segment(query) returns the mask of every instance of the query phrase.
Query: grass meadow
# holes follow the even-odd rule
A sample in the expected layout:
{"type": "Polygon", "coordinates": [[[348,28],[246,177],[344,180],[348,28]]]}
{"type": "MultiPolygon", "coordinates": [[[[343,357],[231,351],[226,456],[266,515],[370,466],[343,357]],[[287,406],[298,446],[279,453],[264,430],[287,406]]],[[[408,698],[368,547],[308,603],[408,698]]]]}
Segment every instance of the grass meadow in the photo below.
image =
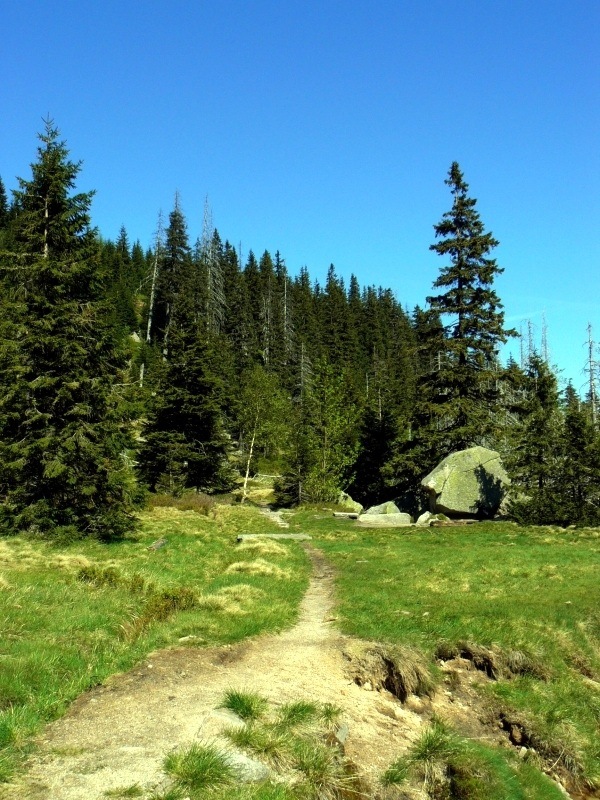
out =
{"type": "Polygon", "coordinates": [[[236,534],[265,531],[265,521],[254,509],[219,505],[207,515],[161,507],[142,515],[139,533],[124,542],[107,544],[84,540],[62,546],[14,537],[0,539],[0,779],[7,779],[21,756],[28,752],[30,738],[42,724],[61,715],[80,693],[102,682],[108,675],[128,669],[154,649],[184,642],[191,646],[231,643],[267,630],[279,630],[292,624],[308,581],[308,562],[301,548],[277,542],[236,544],[236,534]],[[163,538],[164,545],[154,550],[148,547],[163,538]]]}
{"type": "MultiPolygon", "coordinates": [[[[498,800],[549,800],[562,796],[537,767],[551,764],[585,792],[600,784],[600,601],[598,586],[600,531],[593,529],[526,528],[503,522],[441,528],[363,529],[323,508],[304,508],[289,516],[290,532],[309,533],[335,569],[338,624],[345,633],[365,639],[417,649],[424,654],[434,680],[441,682],[440,661],[459,655],[470,659],[494,679],[479,683],[482,707],[497,724],[517,730],[530,755],[519,760],[517,747],[501,751],[470,740],[436,722],[382,778],[381,797],[402,798],[406,780],[427,790],[429,797],[498,800]],[[436,784],[442,764],[446,778],[436,784]]],[[[277,530],[251,507],[205,507],[204,513],[159,506],[141,515],[140,532],[125,541],[106,545],[89,540],[59,545],[19,538],[0,538],[0,775],[5,781],[30,749],[31,736],[46,722],[62,714],[76,696],[116,672],[126,670],[154,649],[171,645],[203,646],[233,642],[266,630],[280,630],[292,624],[310,575],[305,552],[294,542],[266,541],[236,544],[236,534],[277,530]]],[[[299,798],[284,785],[221,789],[214,797],[299,798]]],[[[191,757],[186,756],[171,769],[184,769],[191,757]]]]}
{"type": "Polygon", "coordinates": [[[313,529],[321,531],[318,543],[336,569],[340,624],[344,632],[361,638],[416,647],[427,655],[434,670],[437,659],[461,655],[473,659],[495,679],[481,683],[481,691],[492,718],[518,729],[522,742],[584,784],[600,784],[600,530],[523,527],[500,522],[441,528],[382,530],[364,530],[336,521],[335,530],[327,516],[312,513],[313,529]]]}

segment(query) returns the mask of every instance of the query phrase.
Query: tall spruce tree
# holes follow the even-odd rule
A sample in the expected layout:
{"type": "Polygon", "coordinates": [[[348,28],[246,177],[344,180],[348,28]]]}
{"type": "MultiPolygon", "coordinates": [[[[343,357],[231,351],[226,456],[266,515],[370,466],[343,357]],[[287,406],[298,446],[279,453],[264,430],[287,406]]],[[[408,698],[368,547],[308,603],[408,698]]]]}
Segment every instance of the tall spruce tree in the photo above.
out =
{"type": "Polygon", "coordinates": [[[108,538],[120,537],[133,526],[130,498],[135,485],[125,455],[131,442],[128,428],[121,417],[117,385],[125,361],[116,343],[103,295],[98,243],[88,215],[93,192],[72,194],[81,164],[69,161],[69,152],[52,121],[47,120],[30,180],[20,179],[14,202],[19,214],[15,220],[13,252],[2,254],[2,277],[11,301],[10,316],[2,319],[4,344],[0,359],[0,488],[2,521],[12,533],[24,530],[50,535],[59,531],[108,538]]]}
{"type": "Polygon", "coordinates": [[[161,262],[156,281],[156,290],[151,335],[152,342],[160,346],[164,357],[168,358],[170,326],[178,303],[182,298],[182,287],[186,285],[186,292],[190,287],[190,277],[192,270],[192,257],[188,237],[186,220],[182,211],[178,194],[176,193],[174,207],[169,216],[169,225],[166,231],[164,247],[161,254],[161,262]]]}
{"type": "Polygon", "coordinates": [[[429,247],[447,260],[433,286],[443,292],[427,297],[428,307],[425,311],[418,309],[415,319],[416,342],[415,365],[418,371],[414,407],[407,433],[398,440],[394,457],[389,462],[390,479],[408,509],[416,511],[421,503],[419,485],[421,478],[449,453],[475,445],[493,445],[498,431],[496,410],[503,374],[498,358],[499,347],[517,332],[504,328],[503,306],[493,288],[494,277],[504,272],[490,255],[499,242],[484,227],[458,163],[453,162],[445,182],[451,189],[452,207],[434,227],[437,241],[429,247]]]}
{"type": "Polygon", "coordinates": [[[505,329],[503,307],[493,287],[494,278],[504,271],[489,254],[499,244],[490,231],[486,232],[476,208],[476,200],[468,196],[468,187],[458,164],[454,161],[445,182],[450,188],[453,200],[452,207],[434,228],[437,241],[429,247],[450,262],[441,268],[433,287],[443,291],[427,298],[430,314],[443,320],[446,333],[438,360],[430,371],[422,376],[420,389],[424,389],[432,424],[440,442],[440,455],[472,445],[489,443],[494,431],[494,409],[498,399],[498,354],[500,347],[515,331],[505,329]]]}

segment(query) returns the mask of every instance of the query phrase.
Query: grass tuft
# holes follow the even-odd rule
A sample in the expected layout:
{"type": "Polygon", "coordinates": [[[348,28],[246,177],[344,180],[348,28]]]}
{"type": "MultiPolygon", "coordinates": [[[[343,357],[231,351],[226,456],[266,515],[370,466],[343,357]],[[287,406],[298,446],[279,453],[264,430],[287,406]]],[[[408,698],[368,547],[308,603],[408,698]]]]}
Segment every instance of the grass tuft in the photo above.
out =
{"type": "Polygon", "coordinates": [[[205,790],[223,786],[233,783],[235,776],[235,772],[227,755],[211,744],[194,744],[186,749],[169,753],[164,760],[163,767],[165,773],[174,779],[177,788],[187,791],[193,798],[200,797],[205,790]]]}
{"type": "Polygon", "coordinates": [[[260,558],[253,561],[240,561],[230,564],[225,571],[228,574],[243,574],[255,576],[267,576],[279,579],[287,578],[288,574],[287,570],[283,569],[277,565],[260,558]]]}
{"type": "Polygon", "coordinates": [[[279,710],[279,723],[282,727],[289,728],[296,728],[314,725],[321,716],[320,711],[319,704],[308,701],[301,700],[282,705],[279,710]]]}
{"type": "Polygon", "coordinates": [[[265,760],[270,764],[276,766],[284,766],[290,762],[289,753],[294,740],[289,731],[283,730],[276,725],[250,724],[240,728],[227,729],[224,734],[233,744],[265,760]]]}
{"type": "Polygon", "coordinates": [[[357,776],[350,770],[347,762],[341,758],[335,750],[319,742],[308,740],[299,740],[295,746],[293,755],[292,768],[300,774],[300,781],[298,787],[300,795],[318,800],[335,800],[341,797],[359,797],[357,776]]]}
{"type": "Polygon", "coordinates": [[[267,710],[268,700],[257,693],[246,691],[241,691],[230,689],[226,694],[220,705],[221,708],[225,708],[235,713],[238,717],[246,722],[253,722],[262,718],[267,710]]]}
{"type": "Polygon", "coordinates": [[[558,786],[525,761],[514,757],[512,753],[495,749],[484,744],[463,738],[438,719],[434,719],[431,724],[412,745],[406,754],[391,765],[381,777],[381,783],[388,788],[406,783],[418,783],[428,798],[450,800],[526,800],[557,800],[563,796],[558,786]]]}
{"type": "Polygon", "coordinates": [[[346,647],[345,653],[350,663],[350,670],[355,681],[360,685],[369,682],[374,688],[387,690],[403,702],[412,694],[420,696],[429,696],[433,693],[434,682],[423,655],[415,649],[393,644],[384,644],[373,642],[352,641],[346,647]]]}
{"type": "Polygon", "coordinates": [[[385,786],[396,786],[402,784],[408,779],[410,766],[409,761],[405,758],[400,758],[391,764],[381,777],[381,783],[385,786]]]}

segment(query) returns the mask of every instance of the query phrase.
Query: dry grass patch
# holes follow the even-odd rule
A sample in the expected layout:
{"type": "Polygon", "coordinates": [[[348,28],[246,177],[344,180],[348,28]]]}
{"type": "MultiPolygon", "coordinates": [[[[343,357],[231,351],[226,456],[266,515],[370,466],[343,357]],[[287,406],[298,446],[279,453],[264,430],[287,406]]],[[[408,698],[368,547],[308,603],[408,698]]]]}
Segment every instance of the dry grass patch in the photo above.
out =
{"type": "Polygon", "coordinates": [[[264,596],[265,593],[260,589],[246,584],[236,584],[236,585],[224,587],[216,592],[209,594],[200,595],[197,599],[196,604],[196,608],[207,611],[222,612],[233,614],[244,614],[249,613],[249,609],[243,607],[264,596]]]}
{"type": "Polygon", "coordinates": [[[259,576],[267,576],[279,579],[284,579],[289,577],[289,571],[281,568],[275,564],[259,558],[253,561],[241,561],[230,564],[225,571],[228,574],[245,574],[259,576]]]}
{"type": "Polygon", "coordinates": [[[224,595],[239,602],[246,602],[264,597],[265,592],[259,588],[243,583],[225,587],[219,590],[219,595],[224,595]]]}
{"type": "Polygon", "coordinates": [[[69,571],[76,571],[91,566],[92,562],[85,556],[77,554],[65,554],[63,555],[58,555],[49,560],[49,565],[55,567],[69,571]]]}
{"type": "Polygon", "coordinates": [[[277,555],[283,557],[288,557],[288,549],[283,545],[276,541],[267,539],[257,539],[255,540],[245,540],[238,545],[237,550],[247,553],[263,555],[277,555]]]}

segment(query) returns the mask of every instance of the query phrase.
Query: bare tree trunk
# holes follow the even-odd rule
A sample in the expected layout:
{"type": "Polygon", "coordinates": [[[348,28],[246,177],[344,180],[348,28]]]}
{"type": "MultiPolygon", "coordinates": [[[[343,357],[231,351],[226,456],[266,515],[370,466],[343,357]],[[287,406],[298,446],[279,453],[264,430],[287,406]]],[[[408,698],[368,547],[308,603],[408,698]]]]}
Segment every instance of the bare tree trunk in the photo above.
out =
{"type": "Polygon", "coordinates": [[[251,461],[252,460],[254,447],[258,425],[259,416],[259,412],[257,412],[255,419],[246,466],[241,503],[243,504],[247,496],[247,487],[249,476],[251,461]]]}
{"type": "MultiPolygon", "coordinates": [[[[159,261],[161,252],[163,232],[163,227],[162,212],[159,212],[158,226],[156,236],[155,253],[152,276],[146,335],[146,343],[150,345],[155,300],[157,277],[158,279],[159,261]]],[[[145,369],[145,363],[141,363],[139,383],[141,389],[143,384],[145,369]]]]}
{"type": "Polygon", "coordinates": [[[594,358],[595,345],[592,335],[592,328],[591,323],[588,323],[588,366],[587,368],[589,380],[589,397],[591,408],[593,425],[595,430],[597,424],[597,402],[596,379],[597,364],[594,358]]]}

